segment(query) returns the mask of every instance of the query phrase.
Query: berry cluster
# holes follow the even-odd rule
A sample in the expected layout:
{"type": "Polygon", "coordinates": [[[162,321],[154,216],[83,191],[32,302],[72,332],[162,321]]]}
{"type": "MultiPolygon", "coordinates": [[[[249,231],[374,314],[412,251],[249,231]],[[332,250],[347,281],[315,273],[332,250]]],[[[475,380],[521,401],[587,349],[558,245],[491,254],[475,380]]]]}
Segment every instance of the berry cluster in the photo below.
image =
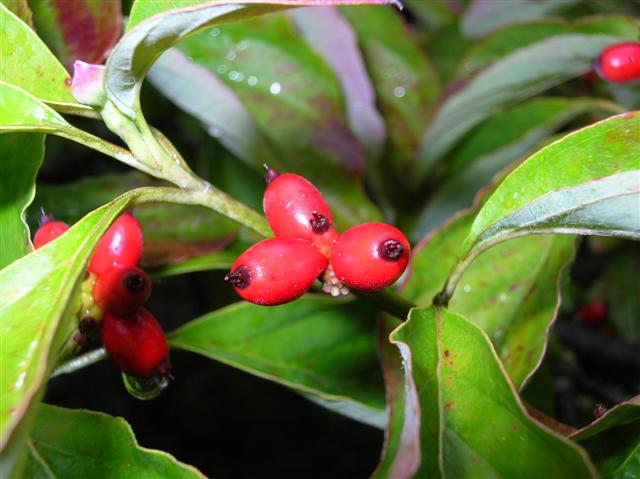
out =
{"type": "MultiPolygon", "coordinates": [[[[146,273],[137,266],[142,253],[143,239],[141,226],[131,212],[127,212],[116,219],[99,241],[90,259],[86,278],[82,288],[82,306],[78,331],[72,340],[80,347],[99,330],[100,339],[108,354],[118,365],[123,373],[138,378],[165,377],[170,374],[167,343],[161,326],[150,312],[142,307],[150,295],[151,283],[146,273]]],[[[63,234],[70,226],[43,214],[39,228],[34,237],[34,247],[38,249],[63,234]]]]}
{"type": "Polygon", "coordinates": [[[403,273],[408,263],[410,252],[409,242],[401,232],[392,226],[381,223],[368,223],[355,226],[340,234],[333,224],[331,212],[321,194],[311,183],[301,176],[289,173],[281,174],[265,165],[267,186],[263,199],[263,207],[266,218],[275,236],[257,243],[240,255],[225,278],[242,298],[253,303],[263,305],[277,305],[297,299],[307,291],[318,277],[322,275],[323,291],[334,296],[348,293],[350,288],[371,291],[390,286],[403,273]]]}

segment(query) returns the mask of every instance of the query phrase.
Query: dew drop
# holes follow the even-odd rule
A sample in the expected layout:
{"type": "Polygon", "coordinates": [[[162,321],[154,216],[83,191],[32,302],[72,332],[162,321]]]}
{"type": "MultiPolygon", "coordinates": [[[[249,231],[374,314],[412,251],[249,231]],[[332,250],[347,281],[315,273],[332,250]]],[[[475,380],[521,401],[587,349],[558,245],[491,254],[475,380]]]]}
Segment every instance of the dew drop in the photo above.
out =
{"type": "Polygon", "coordinates": [[[281,84],[279,82],[275,82],[270,85],[270,93],[276,95],[280,93],[282,88],[281,84]]]}
{"type": "Polygon", "coordinates": [[[230,61],[236,60],[235,59],[237,55],[235,51],[231,51],[227,53],[226,58],[230,61]]]}
{"type": "Polygon", "coordinates": [[[210,35],[213,37],[217,37],[219,35],[220,31],[220,29],[216,27],[217,28],[213,28],[210,32],[210,35]]]}
{"type": "Polygon", "coordinates": [[[404,87],[400,86],[396,86],[393,91],[394,96],[398,98],[402,98],[406,95],[406,91],[404,87]]]}
{"type": "Polygon", "coordinates": [[[227,65],[223,64],[219,65],[221,66],[218,66],[217,71],[218,73],[223,74],[227,71],[227,65]]]}
{"type": "Polygon", "coordinates": [[[471,287],[470,285],[466,284],[465,286],[464,284],[463,291],[466,293],[470,292],[472,288],[471,287]]]}
{"type": "Polygon", "coordinates": [[[161,392],[169,385],[169,378],[164,375],[160,375],[144,378],[132,376],[122,373],[122,377],[125,388],[129,394],[138,399],[143,400],[148,400],[153,399],[161,394],[161,392]]]}
{"type": "Polygon", "coordinates": [[[249,76],[247,82],[250,86],[255,86],[258,82],[258,80],[256,76],[249,76]]]}
{"type": "Polygon", "coordinates": [[[248,47],[248,43],[246,41],[243,41],[239,42],[236,48],[239,50],[244,50],[248,47]]]}

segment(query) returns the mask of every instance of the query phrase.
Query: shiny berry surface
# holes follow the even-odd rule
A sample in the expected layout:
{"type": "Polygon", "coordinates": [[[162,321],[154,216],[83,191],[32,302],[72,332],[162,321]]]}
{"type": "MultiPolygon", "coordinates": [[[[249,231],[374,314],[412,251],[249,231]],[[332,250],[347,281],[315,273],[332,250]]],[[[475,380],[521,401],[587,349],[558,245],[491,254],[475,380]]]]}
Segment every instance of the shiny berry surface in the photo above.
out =
{"type": "Polygon", "coordinates": [[[98,277],[95,282],[92,293],[94,301],[102,311],[119,316],[123,316],[132,314],[145,303],[149,296],[151,291],[151,283],[149,278],[145,272],[138,268],[132,267],[117,266],[109,269],[98,277]]]}
{"type": "Polygon", "coordinates": [[[132,267],[138,264],[142,252],[143,240],[142,231],[139,223],[135,217],[129,213],[125,213],[118,218],[109,228],[98,242],[89,262],[89,270],[99,276],[114,266],[127,266],[132,267]]]}
{"type": "Polygon", "coordinates": [[[69,227],[66,223],[59,221],[48,221],[40,226],[36,232],[33,241],[35,249],[39,249],[46,244],[56,239],[69,229],[69,227]]]}
{"type": "Polygon", "coordinates": [[[595,64],[595,68],[598,74],[606,81],[619,83],[640,80],[640,42],[624,42],[609,46],[602,51],[595,64]]]}
{"type": "Polygon", "coordinates": [[[140,377],[147,377],[163,373],[167,368],[168,346],[161,326],[150,312],[140,307],[133,315],[125,316],[119,316],[111,314],[104,315],[101,326],[101,340],[108,354],[118,365],[125,374],[140,377]]]}
{"type": "Polygon", "coordinates": [[[331,261],[335,276],[348,287],[363,290],[377,290],[390,285],[395,282],[404,271],[408,263],[410,255],[410,245],[404,234],[394,227],[383,223],[366,223],[349,228],[339,237],[332,250],[331,261]]]}
{"type": "Polygon", "coordinates": [[[291,301],[299,297],[309,289],[315,280],[327,266],[327,260],[314,246],[310,241],[296,238],[280,238],[276,237],[263,240],[249,248],[238,257],[225,279],[234,289],[241,298],[253,303],[263,305],[276,305],[291,301]]]}
{"type": "Polygon", "coordinates": [[[339,234],[333,225],[331,212],[320,192],[306,179],[298,175],[287,173],[276,176],[272,175],[264,194],[263,201],[263,207],[266,218],[275,236],[307,239],[313,242],[320,252],[328,258],[332,247],[339,234]]]}

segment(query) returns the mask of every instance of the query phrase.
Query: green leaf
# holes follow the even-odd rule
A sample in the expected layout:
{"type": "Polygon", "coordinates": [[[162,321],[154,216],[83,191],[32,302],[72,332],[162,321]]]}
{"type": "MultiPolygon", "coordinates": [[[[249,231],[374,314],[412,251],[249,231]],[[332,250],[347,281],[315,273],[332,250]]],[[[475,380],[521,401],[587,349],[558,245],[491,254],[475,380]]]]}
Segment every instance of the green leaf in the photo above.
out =
{"type": "Polygon", "coordinates": [[[570,134],[533,155],[507,176],[478,213],[463,247],[463,254],[468,257],[475,256],[492,244],[525,234],[552,232],[626,237],[632,239],[640,239],[640,114],[636,112],[615,116],[570,134]]]}
{"type": "Polygon", "coordinates": [[[111,477],[162,478],[204,478],[202,474],[193,467],[180,462],[165,452],[144,448],[138,445],[130,426],[124,419],[93,411],[67,409],[40,403],[38,409],[35,424],[27,443],[29,458],[23,478],[78,478],[103,477],[107,475],[111,477]]]}
{"type": "Polygon", "coordinates": [[[2,81],[16,85],[43,101],[62,111],[83,114],[87,114],[92,110],[85,106],[77,104],[71,94],[69,74],[31,28],[0,3],[0,23],[2,27],[2,42],[0,42],[0,77],[2,81]]]}
{"type": "Polygon", "coordinates": [[[570,438],[576,441],[588,451],[603,479],[619,479],[632,478],[640,476],[640,395],[616,406],[590,425],[574,433],[570,438]]]}
{"type": "Polygon", "coordinates": [[[392,163],[392,171],[403,178],[410,175],[415,163],[415,156],[420,142],[420,138],[432,114],[440,92],[439,82],[424,53],[419,46],[408,26],[399,15],[390,8],[370,7],[360,8],[341,8],[341,12],[354,28],[377,95],[378,104],[386,123],[391,149],[387,157],[392,163]]]}
{"type": "MultiPolygon", "coordinates": [[[[210,3],[200,4],[187,8],[172,10],[153,16],[127,32],[113,50],[108,60],[105,75],[105,86],[108,96],[121,112],[133,119],[139,115],[139,94],[140,86],[149,68],[163,52],[191,33],[222,23],[231,22],[295,6],[314,5],[328,5],[344,3],[354,3],[347,0],[251,0],[251,3],[210,3]]],[[[164,2],[162,6],[150,5],[148,9],[155,13],[160,9],[165,10],[176,5],[193,5],[194,1],[170,3],[164,2]]],[[[390,0],[369,0],[358,3],[389,3],[390,0]]]]}
{"type": "Polygon", "coordinates": [[[475,0],[462,17],[460,28],[468,38],[477,38],[483,36],[504,25],[533,19],[542,18],[556,11],[569,7],[578,2],[578,0],[539,0],[532,2],[525,0],[512,0],[505,2],[486,0],[475,0]]]}
{"type": "Polygon", "coordinates": [[[480,72],[459,91],[449,97],[442,105],[422,138],[418,174],[415,181],[424,180],[426,175],[430,173],[437,162],[443,158],[473,127],[492,115],[500,108],[534,95],[590,70],[593,61],[604,47],[622,39],[619,37],[602,34],[568,34],[554,36],[527,46],[507,55],[480,72]]]}
{"type": "Polygon", "coordinates": [[[455,76],[459,79],[468,78],[493,62],[521,48],[552,37],[565,34],[608,35],[628,39],[632,39],[636,37],[638,25],[636,19],[630,17],[610,15],[612,16],[597,16],[581,18],[573,22],[569,22],[559,19],[548,19],[506,26],[480,42],[474,44],[461,59],[455,76]]]}
{"type": "MultiPolygon", "coordinates": [[[[376,101],[373,87],[367,73],[362,56],[358,48],[356,36],[351,26],[335,8],[293,9],[288,14],[296,29],[306,41],[331,67],[340,84],[344,100],[348,125],[365,151],[368,158],[374,160],[380,156],[386,137],[386,130],[384,122],[376,107],[376,101]]],[[[380,11],[385,10],[379,7],[380,11]]]]}
{"type": "Polygon", "coordinates": [[[258,171],[264,162],[281,171],[294,171],[310,179],[323,193],[332,208],[338,227],[344,227],[379,216],[364,194],[356,173],[364,167],[364,155],[356,139],[349,131],[343,117],[339,85],[330,69],[296,34],[284,15],[271,15],[236,24],[224,25],[196,35],[180,43],[177,49],[180,53],[170,52],[170,58],[160,60],[162,78],[152,71],[153,83],[169,95],[185,89],[190,93],[176,102],[205,123],[209,132],[258,171]],[[170,61],[182,71],[175,73],[166,69],[170,61]],[[282,65],[287,65],[287,75],[282,74],[282,65]],[[224,103],[209,104],[220,99],[224,98],[224,103]]]}
{"type": "Polygon", "coordinates": [[[375,349],[374,328],[376,311],[363,303],[318,296],[308,295],[292,303],[274,307],[262,307],[243,302],[215,311],[189,323],[169,335],[170,346],[191,351],[203,355],[326,401],[351,404],[352,408],[361,410],[369,417],[373,414],[383,419],[384,397],[375,349]]]}
{"type": "Polygon", "coordinates": [[[473,198],[480,188],[489,183],[495,174],[511,163],[522,158],[535,147],[539,147],[541,141],[583,113],[594,112],[620,113],[621,108],[611,102],[590,98],[541,97],[533,99],[497,113],[474,129],[460,146],[452,151],[447,160],[445,178],[439,182],[438,190],[422,212],[417,222],[415,236],[421,236],[445,220],[455,212],[471,205],[473,198]]]}
{"type": "Polygon", "coordinates": [[[97,64],[103,61],[120,36],[121,28],[121,9],[119,1],[105,1],[97,2],[89,0],[77,0],[72,4],[50,0],[31,0],[31,6],[33,10],[36,29],[40,36],[51,48],[59,59],[70,69],[76,59],[84,62],[97,64]]]}
{"type": "Polygon", "coordinates": [[[120,198],[86,216],[58,239],[12,263],[0,271],[0,282],[3,286],[0,298],[0,335],[3,339],[1,352],[2,366],[0,378],[0,448],[4,449],[22,418],[38,396],[45,378],[55,362],[59,348],[72,328],[72,319],[79,305],[76,291],[84,276],[85,267],[94,246],[112,221],[131,204],[132,194],[120,198]]]}
{"type": "Polygon", "coordinates": [[[432,308],[416,308],[409,314],[409,319],[391,334],[390,339],[399,348],[405,363],[407,401],[418,401],[420,408],[420,431],[422,462],[415,477],[449,477],[459,479],[467,477],[595,477],[595,472],[586,455],[581,449],[530,418],[505,374],[489,340],[478,327],[460,315],[445,310],[432,308]]]}
{"type": "Polygon", "coordinates": [[[426,2],[422,0],[404,0],[403,3],[411,13],[415,15],[419,21],[425,25],[433,28],[437,28],[452,22],[456,17],[456,8],[453,3],[446,0],[431,0],[426,2]]]}
{"type": "Polygon", "coordinates": [[[167,264],[152,269],[148,272],[155,278],[160,278],[202,271],[230,269],[232,265],[240,254],[252,245],[249,243],[237,240],[230,245],[221,250],[216,250],[208,253],[195,255],[183,261],[173,264],[167,264]]]}
{"type": "Polygon", "coordinates": [[[35,192],[35,179],[44,155],[44,135],[30,134],[6,134],[0,136],[0,185],[0,232],[0,270],[13,261],[21,257],[29,251],[29,230],[25,222],[25,211],[33,199],[35,192]]]}
{"type": "Polygon", "coordinates": [[[387,316],[381,321],[378,333],[378,348],[384,375],[387,404],[388,421],[385,430],[385,439],[380,462],[372,475],[372,479],[384,479],[388,478],[399,479],[412,477],[420,465],[421,454],[420,449],[420,407],[414,396],[408,395],[405,386],[405,367],[398,349],[388,341],[389,333],[400,324],[387,316]]]}
{"type": "Polygon", "coordinates": [[[0,85],[3,94],[0,97],[0,132],[5,131],[30,131],[54,133],[67,129],[72,129],[71,125],[60,115],[23,89],[11,84],[0,81],[0,85]]]}
{"type": "MultiPolygon", "coordinates": [[[[558,284],[560,273],[573,256],[573,238],[565,236],[538,235],[520,238],[498,245],[476,259],[464,273],[460,280],[461,289],[449,302],[450,309],[467,317],[481,328],[491,339],[514,385],[520,389],[539,365],[546,348],[548,330],[555,319],[560,302],[558,284]]],[[[445,282],[452,267],[459,258],[460,248],[475,216],[474,211],[460,214],[422,240],[413,252],[410,272],[402,290],[402,295],[415,303],[428,305],[445,282]]]]}
{"type": "Polygon", "coordinates": [[[226,85],[213,73],[175,48],[167,51],[157,60],[149,74],[149,80],[156,88],[177,106],[202,122],[204,128],[230,151],[249,165],[256,167],[266,163],[275,167],[280,161],[272,145],[268,142],[251,114],[230,87],[226,85]]]}

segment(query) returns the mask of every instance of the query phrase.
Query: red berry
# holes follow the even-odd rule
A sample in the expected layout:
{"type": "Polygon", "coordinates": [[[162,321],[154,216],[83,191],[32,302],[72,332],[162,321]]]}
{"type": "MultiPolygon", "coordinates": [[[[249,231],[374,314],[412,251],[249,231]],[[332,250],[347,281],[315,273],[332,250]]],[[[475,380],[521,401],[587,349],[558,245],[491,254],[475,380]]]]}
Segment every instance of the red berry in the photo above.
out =
{"type": "Polygon", "coordinates": [[[329,208],[321,194],[310,182],[298,175],[287,173],[278,175],[272,170],[267,168],[267,173],[266,177],[268,184],[263,197],[263,207],[267,221],[276,236],[281,237],[303,238],[311,241],[325,257],[329,258],[332,247],[339,235],[332,223],[332,217],[329,208]]]}
{"type": "Polygon", "coordinates": [[[319,253],[310,241],[297,238],[269,238],[255,244],[240,255],[232,266],[231,271],[225,278],[242,298],[253,303],[263,305],[276,305],[291,301],[299,297],[309,289],[315,280],[327,266],[327,259],[319,253]]]}
{"type": "Polygon", "coordinates": [[[595,63],[595,69],[600,76],[605,80],[611,82],[627,82],[640,79],[640,42],[625,42],[612,45],[604,49],[595,63]]]}
{"type": "Polygon", "coordinates": [[[147,377],[159,374],[167,375],[168,371],[168,346],[161,326],[150,312],[140,307],[134,314],[122,317],[107,313],[102,320],[101,329],[101,340],[108,354],[118,365],[125,374],[140,377],[147,377]]]}
{"type": "Polygon", "coordinates": [[[338,239],[333,248],[331,256],[331,262],[336,278],[348,287],[363,290],[375,290],[383,288],[395,282],[404,271],[408,263],[410,252],[410,247],[407,238],[397,229],[389,225],[381,223],[366,223],[349,228],[338,239]]]}
{"type": "Polygon", "coordinates": [[[151,287],[150,281],[146,273],[139,268],[133,267],[116,266],[108,270],[98,277],[93,287],[92,293],[93,299],[100,309],[104,312],[119,316],[124,316],[132,314],[143,305],[150,295],[151,287]]]}
{"type": "Polygon", "coordinates": [[[593,327],[597,327],[603,324],[607,318],[607,310],[606,305],[602,302],[598,301],[596,302],[592,302],[586,305],[577,311],[576,316],[578,320],[587,326],[593,327]]]}
{"type": "Polygon", "coordinates": [[[134,216],[129,213],[125,213],[118,218],[109,228],[99,241],[91,257],[89,264],[89,270],[99,276],[114,266],[127,266],[132,267],[137,265],[142,252],[143,239],[140,225],[134,216]]]}
{"type": "Polygon", "coordinates": [[[41,225],[36,232],[33,240],[34,248],[37,249],[54,240],[60,236],[70,228],[65,222],[51,220],[47,222],[41,223],[41,225]]]}

